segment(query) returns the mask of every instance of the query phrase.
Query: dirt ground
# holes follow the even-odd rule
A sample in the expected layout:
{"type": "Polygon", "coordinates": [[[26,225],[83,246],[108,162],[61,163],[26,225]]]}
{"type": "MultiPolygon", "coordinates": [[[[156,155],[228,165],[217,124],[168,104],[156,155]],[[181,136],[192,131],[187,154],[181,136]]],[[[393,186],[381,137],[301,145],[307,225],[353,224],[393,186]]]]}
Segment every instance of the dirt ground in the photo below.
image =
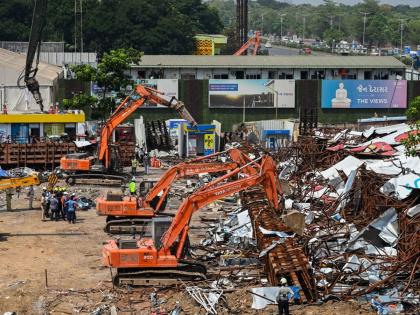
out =
{"type": "MultiPolygon", "coordinates": [[[[12,212],[0,211],[0,233],[7,239],[0,242],[0,312],[13,311],[22,314],[110,314],[112,306],[119,314],[150,314],[153,309],[150,300],[151,288],[137,288],[113,289],[109,270],[101,265],[101,251],[102,243],[110,238],[103,230],[105,218],[97,216],[95,209],[77,212],[77,223],[73,225],[63,221],[55,222],[49,221],[41,222],[40,199],[41,187],[35,187],[36,199],[34,203],[35,210],[27,210],[28,202],[23,191],[18,199],[14,195],[12,212]],[[46,275],[48,283],[46,287],[46,275]]],[[[272,305],[263,310],[257,311],[251,309],[252,298],[243,286],[226,293],[219,314],[276,314],[276,308],[272,305]]],[[[183,308],[183,314],[205,314],[204,310],[185,292],[184,287],[157,290],[160,303],[159,308],[163,311],[171,311],[177,303],[183,308]]],[[[292,306],[292,315],[339,314],[373,314],[368,307],[350,302],[342,302],[333,304],[328,303],[321,306],[292,306]]],[[[108,191],[121,192],[117,189],[92,187],[70,188],[80,196],[85,196],[93,199],[108,191]]],[[[204,225],[200,223],[200,215],[196,215],[192,223],[192,243],[196,243],[205,232],[204,225]]],[[[220,218],[222,214],[204,210],[205,217],[220,218]]],[[[168,202],[173,210],[179,204],[179,200],[168,202]]],[[[152,175],[158,177],[159,171],[152,175]]]]}

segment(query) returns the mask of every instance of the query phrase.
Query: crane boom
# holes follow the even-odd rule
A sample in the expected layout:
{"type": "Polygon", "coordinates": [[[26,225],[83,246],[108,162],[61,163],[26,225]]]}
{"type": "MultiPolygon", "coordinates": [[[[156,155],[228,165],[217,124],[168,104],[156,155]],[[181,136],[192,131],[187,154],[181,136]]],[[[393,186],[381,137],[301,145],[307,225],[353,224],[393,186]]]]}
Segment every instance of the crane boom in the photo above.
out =
{"type": "Polygon", "coordinates": [[[48,2],[48,0],[35,0],[32,22],[27,54],[26,57],[26,62],[24,72],[24,79],[26,86],[33,96],[36,102],[39,106],[42,112],[43,110],[43,100],[39,88],[39,84],[36,78],[36,75],[38,70],[39,56],[41,47],[42,33],[46,23],[46,17],[48,2]],[[36,60],[35,67],[32,66],[36,55],[36,60]]]}
{"type": "Polygon", "coordinates": [[[255,32],[253,37],[249,38],[247,42],[242,45],[234,54],[236,56],[240,56],[250,48],[252,47],[253,48],[252,53],[253,56],[256,56],[261,45],[260,40],[260,32],[255,32]]]}

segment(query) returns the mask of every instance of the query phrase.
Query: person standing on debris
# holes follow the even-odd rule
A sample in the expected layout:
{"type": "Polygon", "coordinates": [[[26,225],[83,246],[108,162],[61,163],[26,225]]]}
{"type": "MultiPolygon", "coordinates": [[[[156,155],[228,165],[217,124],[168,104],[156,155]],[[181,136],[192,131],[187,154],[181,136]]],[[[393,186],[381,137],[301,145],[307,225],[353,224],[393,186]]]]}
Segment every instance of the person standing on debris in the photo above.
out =
{"type": "Polygon", "coordinates": [[[59,202],[57,198],[56,199],[56,194],[53,194],[50,199],[49,201],[50,205],[51,215],[51,220],[59,221],[59,215],[58,206],[59,202]]]}
{"type": "Polygon", "coordinates": [[[132,161],[131,159],[132,175],[134,176],[136,175],[138,163],[136,156],[133,156],[132,161]]]}
{"type": "Polygon", "coordinates": [[[148,174],[148,167],[149,159],[148,154],[146,151],[143,156],[143,160],[144,170],[145,174],[148,174]]]}
{"type": "Polygon", "coordinates": [[[281,278],[280,283],[281,285],[278,294],[276,298],[276,301],[278,304],[279,315],[289,315],[289,301],[291,302],[293,299],[294,293],[287,285],[287,281],[285,278],[281,278]],[[291,295],[289,299],[289,294],[291,295]]]}
{"type": "Polygon", "coordinates": [[[72,196],[71,195],[70,200],[66,201],[67,209],[67,216],[69,225],[71,223],[75,224],[75,220],[76,220],[75,214],[77,206],[77,202],[75,201],[74,200],[74,196],[72,196]]]}
{"type": "Polygon", "coordinates": [[[34,189],[32,185],[29,188],[27,195],[28,196],[29,204],[29,209],[33,209],[33,205],[34,193],[34,189]]]}
{"type": "Polygon", "coordinates": [[[135,177],[133,177],[130,182],[129,184],[130,196],[130,201],[132,196],[136,196],[136,190],[137,192],[136,183],[135,177]]]}

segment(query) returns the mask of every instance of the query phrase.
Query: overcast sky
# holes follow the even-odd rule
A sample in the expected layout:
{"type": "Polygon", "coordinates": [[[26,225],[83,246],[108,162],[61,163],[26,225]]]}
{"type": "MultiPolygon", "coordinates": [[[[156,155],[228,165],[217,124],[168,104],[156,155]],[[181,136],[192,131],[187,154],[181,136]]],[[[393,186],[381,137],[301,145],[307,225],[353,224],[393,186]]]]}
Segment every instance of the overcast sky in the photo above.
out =
{"type": "MultiPolygon", "coordinates": [[[[380,0],[381,3],[384,3],[394,5],[401,4],[415,6],[420,6],[420,0],[380,0]]],[[[321,0],[291,0],[290,2],[294,4],[308,3],[315,4],[319,4],[324,2],[321,0]]],[[[334,1],[346,4],[355,4],[359,2],[361,2],[361,0],[336,0],[334,1]]]]}

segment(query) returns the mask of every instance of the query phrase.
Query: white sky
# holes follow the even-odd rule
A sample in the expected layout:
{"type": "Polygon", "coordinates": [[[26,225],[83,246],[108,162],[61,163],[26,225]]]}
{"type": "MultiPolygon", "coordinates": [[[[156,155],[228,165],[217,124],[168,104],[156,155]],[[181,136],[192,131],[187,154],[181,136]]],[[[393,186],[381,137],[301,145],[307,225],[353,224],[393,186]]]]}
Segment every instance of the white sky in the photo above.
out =
{"type": "MultiPolygon", "coordinates": [[[[420,0],[380,0],[381,3],[384,3],[394,5],[394,6],[399,4],[406,5],[416,6],[420,6],[420,0]]],[[[295,4],[310,3],[316,5],[324,2],[321,0],[290,0],[291,3],[295,4]]],[[[334,1],[338,2],[351,5],[362,1],[360,0],[336,0],[334,1]]]]}

